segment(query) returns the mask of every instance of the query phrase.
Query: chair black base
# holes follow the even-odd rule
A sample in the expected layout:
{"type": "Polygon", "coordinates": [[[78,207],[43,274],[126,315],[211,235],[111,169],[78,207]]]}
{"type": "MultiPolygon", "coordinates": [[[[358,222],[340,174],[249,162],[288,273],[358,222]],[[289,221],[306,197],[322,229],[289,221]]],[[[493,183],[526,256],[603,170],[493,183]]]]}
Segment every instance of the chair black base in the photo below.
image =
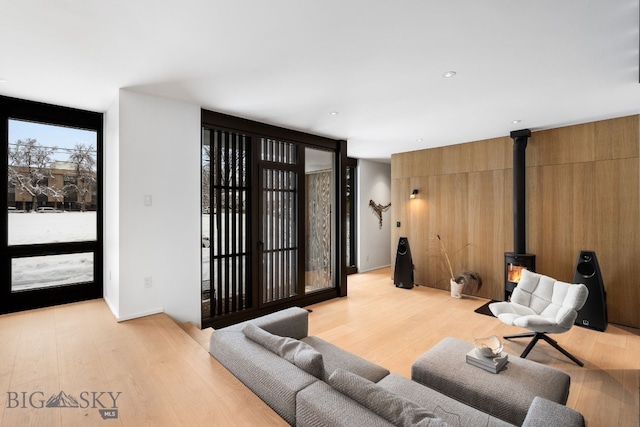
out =
{"type": "Polygon", "coordinates": [[[503,336],[504,339],[520,338],[525,337],[534,337],[527,346],[523,352],[520,357],[525,359],[526,357],[537,342],[541,339],[547,342],[574,362],[578,365],[582,367],[585,365],[579,360],[564,349],[554,340],[549,337],[544,333],[534,332],[529,332],[525,333],[503,336]]]}

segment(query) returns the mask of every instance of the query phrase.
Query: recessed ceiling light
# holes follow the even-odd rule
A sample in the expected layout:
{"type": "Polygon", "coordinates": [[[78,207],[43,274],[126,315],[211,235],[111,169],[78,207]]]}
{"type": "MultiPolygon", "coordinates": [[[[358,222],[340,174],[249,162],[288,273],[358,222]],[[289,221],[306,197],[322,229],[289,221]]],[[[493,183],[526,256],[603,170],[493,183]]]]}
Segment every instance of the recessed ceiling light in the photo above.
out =
{"type": "Polygon", "coordinates": [[[331,111],[329,114],[333,116],[335,116],[339,114],[339,112],[335,111],[331,111]]]}
{"type": "Polygon", "coordinates": [[[510,123],[515,124],[517,124],[521,122],[521,120],[514,120],[510,123]]]}
{"type": "Polygon", "coordinates": [[[416,142],[423,142],[423,138],[418,138],[417,137],[416,142]]]}
{"type": "Polygon", "coordinates": [[[4,78],[0,77],[0,83],[8,83],[8,80],[4,78]]]}
{"type": "Polygon", "coordinates": [[[445,78],[449,78],[454,77],[457,73],[454,71],[447,71],[441,76],[445,78]]]}

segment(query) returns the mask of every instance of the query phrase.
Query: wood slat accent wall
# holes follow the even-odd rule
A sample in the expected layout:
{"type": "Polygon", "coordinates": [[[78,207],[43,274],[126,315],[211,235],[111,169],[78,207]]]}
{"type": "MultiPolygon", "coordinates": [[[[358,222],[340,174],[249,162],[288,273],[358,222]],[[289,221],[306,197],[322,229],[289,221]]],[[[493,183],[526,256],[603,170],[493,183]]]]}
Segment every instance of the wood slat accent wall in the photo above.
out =
{"type": "MultiPolygon", "coordinates": [[[[635,327],[640,327],[640,233],[640,115],[541,131],[533,130],[526,151],[527,252],[536,254],[536,271],[571,283],[579,250],[596,251],[607,293],[610,322],[635,327]]],[[[431,287],[448,290],[448,277],[435,236],[439,234],[450,255],[455,273],[463,269],[475,270],[483,277],[484,286],[476,295],[486,298],[504,299],[504,253],[513,251],[513,204],[512,162],[513,140],[506,136],[498,138],[445,147],[392,155],[392,221],[402,226],[392,228],[391,255],[393,264],[399,236],[408,237],[415,267],[415,283],[431,287]],[[409,195],[414,188],[419,190],[418,198],[410,200],[409,195]]]]}

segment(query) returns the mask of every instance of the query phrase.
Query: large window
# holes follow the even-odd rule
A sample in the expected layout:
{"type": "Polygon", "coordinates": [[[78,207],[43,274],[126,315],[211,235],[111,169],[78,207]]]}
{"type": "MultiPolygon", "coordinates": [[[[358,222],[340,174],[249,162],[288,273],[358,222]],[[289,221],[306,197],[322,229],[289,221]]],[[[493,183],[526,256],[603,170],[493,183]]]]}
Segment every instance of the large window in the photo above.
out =
{"type": "Polygon", "coordinates": [[[0,312],[8,312],[102,296],[101,265],[101,182],[100,153],[102,141],[102,114],[0,97],[0,116],[2,167],[2,178],[8,191],[0,203],[2,223],[0,242],[3,270],[2,284],[0,290],[0,312]]]}
{"type": "Polygon", "coordinates": [[[244,310],[252,305],[251,278],[250,222],[247,214],[250,210],[250,201],[247,196],[249,192],[250,174],[247,166],[250,156],[250,142],[243,134],[204,128],[202,138],[202,302],[202,315],[205,319],[244,310]]]}
{"type": "Polygon", "coordinates": [[[202,121],[202,320],[203,326],[218,327],[292,305],[302,306],[346,294],[345,245],[344,229],[346,143],[214,113],[203,110],[202,121]]]}

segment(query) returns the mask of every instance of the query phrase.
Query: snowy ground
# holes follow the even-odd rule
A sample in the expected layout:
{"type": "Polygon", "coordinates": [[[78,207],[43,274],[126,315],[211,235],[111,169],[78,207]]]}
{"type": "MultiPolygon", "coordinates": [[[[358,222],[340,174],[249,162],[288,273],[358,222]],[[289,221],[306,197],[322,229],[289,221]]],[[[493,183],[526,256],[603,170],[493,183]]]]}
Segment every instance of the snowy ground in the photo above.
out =
{"type": "MultiPolygon", "coordinates": [[[[61,213],[8,213],[9,222],[9,245],[96,240],[96,212],[63,212],[61,213]]],[[[93,281],[93,253],[82,253],[69,255],[55,255],[12,259],[12,291],[73,284],[93,281]]]]}
{"type": "MultiPolygon", "coordinates": [[[[210,222],[211,218],[209,214],[202,214],[202,287],[203,291],[208,291],[210,288],[210,275],[211,271],[210,264],[210,247],[211,242],[216,242],[218,238],[218,231],[215,226],[211,231],[210,222]]],[[[236,259],[230,262],[239,262],[238,269],[244,272],[244,267],[245,257],[240,257],[240,260],[236,259]]],[[[226,230],[226,224],[223,220],[220,231],[222,238],[227,238],[226,230]]],[[[237,219],[237,224],[245,224],[246,218],[246,214],[241,214],[237,219]]],[[[240,228],[236,231],[241,235],[240,228]]],[[[214,282],[215,280],[215,272],[214,274],[214,282]]]]}
{"type": "MultiPolygon", "coordinates": [[[[15,245],[96,240],[96,212],[62,212],[60,213],[8,213],[9,223],[9,245],[15,245]]],[[[12,259],[12,291],[74,284],[93,281],[93,253],[88,253],[67,255],[56,255],[12,259]]],[[[208,284],[210,272],[209,248],[202,247],[203,282],[208,284]]],[[[203,214],[203,236],[209,236],[209,214],[203,214]]],[[[215,229],[213,235],[209,238],[216,239],[217,233],[215,229]]],[[[203,245],[208,246],[209,242],[203,238],[203,245]]]]}
{"type": "Polygon", "coordinates": [[[207,286],[210,286],[210,252],[209,247],[212,236],[210,236],[210,214],[202,214],[202,243],[202,281],[206,283],[207,286]]]}
{"type": "Polygon", "coordinates": [[[32,213],[8,213],[9,222],[9,245],[44,243],[96,240],[96,212],[71,212],[49,213],[32,213]]]}

